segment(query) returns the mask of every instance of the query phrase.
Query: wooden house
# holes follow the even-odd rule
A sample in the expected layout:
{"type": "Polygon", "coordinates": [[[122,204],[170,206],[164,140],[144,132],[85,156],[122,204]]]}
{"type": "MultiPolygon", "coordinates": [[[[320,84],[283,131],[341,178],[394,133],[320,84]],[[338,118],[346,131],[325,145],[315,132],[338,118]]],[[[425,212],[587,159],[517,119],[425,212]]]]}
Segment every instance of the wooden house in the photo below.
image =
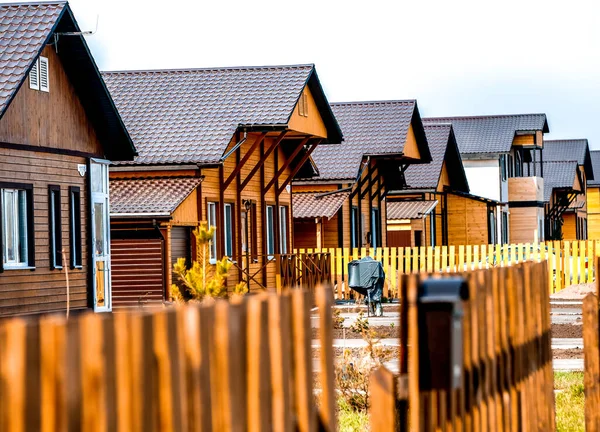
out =
{"type": "Polygon", "coordinates": [[[497,227],[496,233],[490,236],[489,241],[496,243],[515,243],[541,241],[544,237],[544,230],[543,171],[537,169],[536,162],[543,161],[543,135],[549,131],[545,114],[518,114],[482,116],[433,118],[424,119],[425,123],[451,123],[453,127],[467,177],[471,194],[498,203],[488,216],[497,227]]]}
{"type": "Polygon", "coordinates": [[[406,185],[405,176],[407,168],[413,163],[427,163],[432,160],[416,100],[392,101],[337,103],[331,105],[344,133],[344,142],[336,146],[324,146],[317,148],[313,156],[319,175],[311,178],[299,178],[293,182],[294,240],[296,248],[371,247],[384,247],[388,244],[387,239],[386,195],[388,191],[401,189],[406,185]]]}
{"type": "Polygon", "coordinates": [[[108,160],[125,161],[134,159],[135,149],[109,94],[67,2],[0,4],[0,242],[2,249],[0,264],[0,315],[35,314],[63,311],[68,307],[73,310],[92,308],[97,311],[111,310],[108,172],[108,160]],[[65,281],[68,270],[69,292],[65,281]]]}
{"type": "MultiPolygon", "coordinates": [[[[569,204],[569,206],[563,209],[560,200],[556,201],[556,208],[549,208],[547,214],[557,220],[562,217],[562,240],[586,240],[588,237],[587,196],[587,181],[594,181],[594,175],[589,147],[587,139],[571,139],[569,140],[546,140],[544,143],[544,161],[560,162],[575,161],[577,165],[582,188],[581,193],[574,194],[574,201],[569,204]]],[[[547,233],[551,239],[554,233],[547,233]]],[[[549,223],[548,227],[553,226],[549,223]]]]}
{"type": "Polygon", "coordinates": [[[442,123],[438,124],[428,123],[424,127],[432,158],[431,163],[410,165],[405,171],[406,185],[402,190],[389,191],[387,195],[387,234],[388,246],[429,246],[480,243],[488,242],[490,233],[494,233],[496,227],[488,217],[489,206],[493,212],[494,201],[470,195],[466,176],[451,123],[442,123]]]}
{"type": "Polygon", "coordinates": [[[565,224],[564,215],[570,212],[574,214],[584,206],[585,201],[577,199],[579,196],[584,194],[585,188],[583,181],[582,172],[579,168],[577,161],[544,161],[543,165],[544,173],[544,199],[547,217],[546,222],[546,238],[549,240],[576,240],[583,234],[575,224],[565,224]]]}
{"type": "Polygon", "coordinates": [[[111,216],[115,266],[113,277],[115,305],[129,305],[170,298],[170,285],[178,279],[172,275],[172,264],[179,258],[192,259],[195,255],[191,231],[203,221],[217,228],[209,253],[212,262],[226,255],[233,263],[228,286],[244,280],[251,290],[275,286],[276,256],[291,252],[293,247],[291,181],[296,175],[307,179],[317,174],[311,155],[321,145],[341,142],[342,136],[319,81],[314,65],[108,72],[104,77],[140,153],[133,163],[117,164],[111,168],[111,187],[116,191],[111,216]]]}
{"type": "Polygon", "coordinates": [[[588,239],[593,240],[600,240],[600,151],[590,151],[590,158],[594,175],[593,179],[588,178],[587,183],[587,229],[588,239]]]}

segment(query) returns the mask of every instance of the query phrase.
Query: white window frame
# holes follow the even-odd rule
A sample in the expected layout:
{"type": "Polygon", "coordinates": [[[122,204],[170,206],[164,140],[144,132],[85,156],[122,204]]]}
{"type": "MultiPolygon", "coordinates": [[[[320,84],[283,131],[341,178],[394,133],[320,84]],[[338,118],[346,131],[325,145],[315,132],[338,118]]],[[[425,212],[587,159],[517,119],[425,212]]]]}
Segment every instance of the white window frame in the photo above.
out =
{"type": "Polygon", "coordinates": [[[39,59],[39,90],[45,92],[49,92],[49,67],[48,58],[40,56],[39,59]],[[46,79],[44,84],[44,75],[46,79]]]}
{"type": "Polygon", "coordinates": [[[288,211],[286,206],[280,206],[279,211],[279,232],[280,254],[288,254],[288,211]]]}
{"type": "Polygon", "coordinates": [[[265,218],[266,226],[266,251],[270,260],[272,258],[275,252],[275,244],[274,233],[275,235],[274,226],[274,205],[267,205],[266,208],[265,218]]]}
{"type": "Polygon", "coordinates": [[[233,232],[233,205],[229,203],[225,203],[224,206],[223,218],[224,234],[224,255],[231,258],[233,254],[234,241],[233,232]],[[229,244],[228,246],[228,235],[229,237],[229,244]]]}
{"type": "Polygon", "coordinates": [[[211,240],[209,250],[209,262],[212,264],[216,264],[217,258],[217,241],[216,234],[217,223],[216,212],[217,206],[216,202],[207,202],[207,220],[208,228],[215,227],[215,231],[211,240]]]}
{"type": "Polygon", "coordinates": [[[39,71],[39,62],[36,58],[36,60],[29,74],[29,85],[30,89],[36,90],[40,90],[39,71]]]}
{"type": "Polygon", "coordinates": [[[5,270],[13,268],[27,268],[29,265],[28,260],[29,250],[28,215],[27,190],[23,189],[13,189],[7,188],[0,190],[2,194],[2,244],[2,251],[3,267],[5,270]],[[12,208],[14,224],[13,227],[13,242],[12,246],[15,251],[15,259],[9,261],[8,259],[7,226],[7,193],[12,194],[12,208]],[[21,256],[20,231],[20,222],[24,222],[24,256],[21,256]],[[24,218],[20,217],[19,196],[22,194],[25,200],[24,218]]]}

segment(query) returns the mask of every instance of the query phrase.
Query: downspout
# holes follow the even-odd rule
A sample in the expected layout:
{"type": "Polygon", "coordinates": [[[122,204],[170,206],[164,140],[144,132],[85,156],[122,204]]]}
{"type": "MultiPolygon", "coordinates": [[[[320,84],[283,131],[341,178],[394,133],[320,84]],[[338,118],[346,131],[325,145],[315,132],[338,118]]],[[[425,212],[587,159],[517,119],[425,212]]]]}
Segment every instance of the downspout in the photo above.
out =
{"type": "Polygon", "coordinates": [[[234,147],[224,155],[221,157],[220,162],[223,162],[246,142],[247,138],[247,133],[248,132],[244,131],[244,137],[237,143],[236,143],[234,147]]]}

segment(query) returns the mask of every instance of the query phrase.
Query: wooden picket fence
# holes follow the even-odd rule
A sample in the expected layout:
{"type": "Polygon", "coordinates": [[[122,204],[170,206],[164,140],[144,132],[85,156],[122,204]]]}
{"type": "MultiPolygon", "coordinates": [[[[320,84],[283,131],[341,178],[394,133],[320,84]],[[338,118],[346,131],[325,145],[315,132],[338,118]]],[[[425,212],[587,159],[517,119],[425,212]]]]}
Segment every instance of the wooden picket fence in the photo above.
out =
{"type": "MultiPolygon", "coordinates": [[[[422,431],[535,431],[555,431],[554,389],[551,350],[549,293],[546,262],[528,262],[505,267],[469,271],[463,274],[468,284],[468,300],[464,301],[462,336],[463,357],[460,366],[462,377],[458,386],[431,386],[432,376],[448,368],[448,374],[453,370],[442,354],[430,351],[423,353],[420,344],[425,330],[419,317],[420,309],[418,298],[419,286],[426,276],[418,275],[404,275],[401,286],[403,302],[401,306],[400,375],[395,377],[385,369],[376,370],[371,379],[371,413],[375,418],[371,425],[371,431],[409,430],[422,431]]],[[[433,319],[440,319],[438,314],[433,319]]]]}
{"type": "Polygon", "coordinates": [[[11,319],[0,323],[0,430],[13,432],[30,431],[224,431],[260,431],[269,430],[294,431],[336,430],[332,336],[332,289],[318,289],[313,293],[298,289],[280,294],[264,293],[229,301],[219,300],[209,304],[170,308],[148,313],[133,311],[111,314],[87,314],[67,320],[63,317],[53,316],[37,320],[11,319]],[[318,306],[321,351],[318,361],[320,371],[314,379],[311,345],[311,309],[314,300],[318,306]],[[315,404],[314,393],[316,384],[320,390],[320,404],[315,404]]]}
{"type": "MultiPolygon", "coordinates": [[[[600,321],[599,317],[600,313],[600,307],[598,299],[600,295],[600,285],[597,281],[596,294],[590,293],[584,298],[582,307],[583,325],[584,363],[585,414],[585,423],[586,431],[593,432],[600,432],[600,321]]],[[[597,264],[600,265],[600,257],[597,264]]]]}
{"type": "Polygon", "coordinates": [[[366,248],[354,248],[297,249],[299,253],[326,252],[330,254],[331,264],[331,276],[336,286],[335,295],[337,299],[348,299],[354,295],[346,283],[347,265],[350,261],[370,256],[382,262],[386,276],[385,297],[397,298],[399,294],[399,279],[401,274],[421,272],[456,272],[497,267],[503,267],[527,261],[548,261],[548,269],[547,276],[550,293],[556,293],[569,286],[584,283],[591,283],[595,280],[596,266],[595,256],[600,256],[600,240],[588,240],[586,241],[554,241],[535,243],[492,245],[469,245],[426,247],[394,247],[370,249],[366,248]]]}

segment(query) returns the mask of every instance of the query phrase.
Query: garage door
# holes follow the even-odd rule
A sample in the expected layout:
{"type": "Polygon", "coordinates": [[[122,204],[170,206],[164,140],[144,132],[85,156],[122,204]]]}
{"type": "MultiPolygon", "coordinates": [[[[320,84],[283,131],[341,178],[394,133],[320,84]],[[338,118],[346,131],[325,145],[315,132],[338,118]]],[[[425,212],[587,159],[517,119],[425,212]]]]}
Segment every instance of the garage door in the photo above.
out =
{"type": "Polygon", "coordinates": [[[164,276],[163,272],[164,266],[163,239],[111,239],[112,294],[113,302],[113,308],[126,307],[137,307],[155,304],[161,304],[164,296],[164,276]]]}

